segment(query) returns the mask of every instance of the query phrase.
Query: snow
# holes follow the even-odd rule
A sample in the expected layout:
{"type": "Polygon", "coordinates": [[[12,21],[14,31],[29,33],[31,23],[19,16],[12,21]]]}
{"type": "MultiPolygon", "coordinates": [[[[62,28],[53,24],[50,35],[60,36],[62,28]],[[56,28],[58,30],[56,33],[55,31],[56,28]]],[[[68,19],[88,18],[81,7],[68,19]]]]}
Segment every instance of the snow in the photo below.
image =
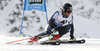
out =
{"type": "Polygon", "coordinates": [[[100,35],[98,35],[100,31],[99,32],[100,28],[100,26],[99,28],[100,24],[97,23],[97,22],[83,18],[83,16],[81,19],[81,16],[73,15],[76,17],[74,18],[75,20],[74,19],[75,29],[79,32],[77,33],[78,35],[80,31],[81,33],[84,32],[83,34],[85,34],[85,33],[90,37],[95,38],[99,38],[100,36],[100,35]],[[96,35],[97,33],[97,37],[96,35]]]}
{"type": "MultiPolygon", "coordinates": [[[[19,44],[5,44],[9,41],[13,41],[21,39],[24,39],[21,37],[22,38],[14,37],[6,37],[5,39],[5,36],[1,36],[0,34],[0,51],[100,51],[100,39],[95,39],[89,38],[91,39],[87,38],[86,41],[86,43],[82,44],[67,44],[53,45],[31,45],[21,44],[23,45],[19,44]]],[[[79,39],[80,39],[80,38],[79,37],[79,39]]]]}

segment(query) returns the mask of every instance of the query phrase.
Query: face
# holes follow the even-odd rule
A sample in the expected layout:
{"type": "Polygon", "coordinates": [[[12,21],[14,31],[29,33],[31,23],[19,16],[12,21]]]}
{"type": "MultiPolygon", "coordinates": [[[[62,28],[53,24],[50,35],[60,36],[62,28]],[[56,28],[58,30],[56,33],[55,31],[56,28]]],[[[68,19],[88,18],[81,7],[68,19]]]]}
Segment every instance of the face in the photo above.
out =
{"type": "Polygon", "coordinates": [[[70,12],[71,14],[73,9],[71,8],[73,7],[69,7],[69,8],[65,10],[65,16],[69,16],[70,14],[70,12]]]}
{"type": "Polygon", "coordinates": [[[66,12],[65,15],[68,16],[71,14],[66,12]]]}

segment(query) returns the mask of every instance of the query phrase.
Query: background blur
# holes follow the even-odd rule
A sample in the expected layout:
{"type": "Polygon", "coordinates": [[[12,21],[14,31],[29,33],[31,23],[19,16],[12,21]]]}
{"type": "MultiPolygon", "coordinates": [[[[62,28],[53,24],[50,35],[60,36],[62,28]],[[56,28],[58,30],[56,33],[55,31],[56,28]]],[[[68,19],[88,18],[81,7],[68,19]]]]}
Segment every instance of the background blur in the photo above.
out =
{"type": "MultiPolygon", "coordinates": [[[[71,3],[73,7],[74,24],[75,30],[74,35],[75,33],[75,37],[80,38],[100,38],[100,0],[46,0],[47,11],[48,15],[48,19],[50,19],[50,18],[53,14],[53,13],[61,8],[62,8],[65,3],[71,3]]],[[[9,36],[19,36],[19,34],[21,26],[22,16],[23,12],[23,8],[24,0],[0,0],[0,35],[9,36]]],[[[22,32],[22,36],[27,36],[29,35],[34,36],[42,32],[44,32],[46,24],[47,23],[46,20],[45,12],[42,12],[37,10],[34,10],[30,11],[25,11],[24,20],[22,32]]],[[[69,33],[67,33],[67,34],[62,37],[64,37],[68,38],[69,37],[69,33]]]]}

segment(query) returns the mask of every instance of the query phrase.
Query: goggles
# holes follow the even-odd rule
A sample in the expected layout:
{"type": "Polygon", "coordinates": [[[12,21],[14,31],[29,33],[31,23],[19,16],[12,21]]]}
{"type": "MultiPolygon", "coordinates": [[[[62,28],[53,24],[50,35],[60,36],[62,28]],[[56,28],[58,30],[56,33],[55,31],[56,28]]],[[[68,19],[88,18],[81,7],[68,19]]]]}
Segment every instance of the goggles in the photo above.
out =
{"type": "Polygon", "coordinates": [[[68,13],[71,13],[73,9],[72,8],[71,6],[69,9],[68,7],[65,11],[68,13]]]}
{"type": "Polygon", "coordinates": [[[72,12],[72,10],[68,10],[65,12],[70,13],[72,12]]]}

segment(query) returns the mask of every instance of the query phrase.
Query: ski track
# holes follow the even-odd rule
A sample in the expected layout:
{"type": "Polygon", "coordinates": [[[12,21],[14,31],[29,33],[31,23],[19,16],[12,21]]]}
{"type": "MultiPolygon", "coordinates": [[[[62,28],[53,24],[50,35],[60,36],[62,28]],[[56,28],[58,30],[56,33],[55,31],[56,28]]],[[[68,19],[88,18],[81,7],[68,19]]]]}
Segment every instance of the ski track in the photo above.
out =
{"type": "Polygon", "coordinates": [[[86,43],[82,44],[67,44],[53,45],[30,45],[22,44],[24,45],[18,44],[14,44],[16,45],[12,44],[13,45],[9,44],[5,44],[9,41],[12,41],[22,39],[24,38],[12,37],[5,37],[7,38],[0,36],[0,43],[1,41],[0,46],[0,51],[100,51],[100,39],[90,39],[84,38],[86,39],[86,43]]]}
{"type": "Polygon", "coordinates": [[[0,45],[1,46],[0,51],[100,51],[100,44],[95,43],[97,44],[93,43],[87,43],[83,44],[68,44],[54,45],[10,45],[4,44],[0,45]]]}

